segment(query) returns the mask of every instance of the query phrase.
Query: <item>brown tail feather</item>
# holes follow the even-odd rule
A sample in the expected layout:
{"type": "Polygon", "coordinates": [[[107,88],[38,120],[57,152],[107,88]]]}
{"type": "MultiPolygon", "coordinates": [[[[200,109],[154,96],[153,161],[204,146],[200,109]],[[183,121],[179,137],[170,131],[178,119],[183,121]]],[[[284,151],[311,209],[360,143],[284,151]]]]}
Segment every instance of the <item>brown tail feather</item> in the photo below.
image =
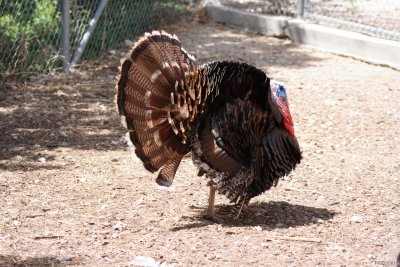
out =
{"type": "Polygon", "coordinates": [[[156,180],[156,182],[160,185],[165,186],[169,186],[171,185],[176,172],[178,168],[182,158],[176,158],[178,159],[173,159],[167,162],[160,172],[156,180]]]}
{"type": "Polygon", "coordinates": [[[121,72],[118,78],[116,99],[118,110],[124,121],[129,132],[130,138],[135,147],[136,154],[142,161],[145,168],[153,173],[162,168],[156,180],[159,185],[170,186],[183,156],[189,152],[189,148],[182,134],[188,125],[182,107],[183,103],[182,90],[177,88],[183,86],[186,72],[190,71],[195,65],[194,59],[182,49],[179,41],[176,37],[163,32],[154,31],[151,33],[147,33],[134,45],[128,58],[123,61],[120,68],[121,72]]]}

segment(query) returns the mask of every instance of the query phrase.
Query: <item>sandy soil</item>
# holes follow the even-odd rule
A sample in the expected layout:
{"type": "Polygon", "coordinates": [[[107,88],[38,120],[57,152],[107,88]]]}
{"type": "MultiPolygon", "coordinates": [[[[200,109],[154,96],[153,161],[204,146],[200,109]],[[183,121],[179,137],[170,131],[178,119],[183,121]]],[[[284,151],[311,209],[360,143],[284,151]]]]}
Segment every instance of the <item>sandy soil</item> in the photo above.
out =
{"type": "MultiPolygon", "coordinates": [[[[208,196],[207,180],[198,177],[190,158],[185,159],[178,172],[172,188],[165,190],[155,185],[155,174],[148,174],[132,156],[124,141],[125,130],[120,124],[113,105],[114,78],[120,58],[129,48],[124,47],[95,61],[87,62],[71,75],[42,76],[34,78],[22,85],[0,90],[0,266],[129,266],[137,256],[150,257],[161,264],[179,266],[395,266],[395,259],[400,250],[400,104],[400,72],[301,46],[294,45],[290,41],[245,33],[215,24],[184,23],[167,29],[179,36],[186,49],[194,54],[200,62],[223,59],[245,61],[267,71],[270,76],[287,84],[296,132],[304,154],[304,160],[294,172],[269,191],[253,200],[252,207],[262,208],[263,212],[241,216],[224,224],[218,225],[203,218],[208,196]]],[[[220,195],[217,200],[219,210],[227,209],[228,201],[220,195]]]]}

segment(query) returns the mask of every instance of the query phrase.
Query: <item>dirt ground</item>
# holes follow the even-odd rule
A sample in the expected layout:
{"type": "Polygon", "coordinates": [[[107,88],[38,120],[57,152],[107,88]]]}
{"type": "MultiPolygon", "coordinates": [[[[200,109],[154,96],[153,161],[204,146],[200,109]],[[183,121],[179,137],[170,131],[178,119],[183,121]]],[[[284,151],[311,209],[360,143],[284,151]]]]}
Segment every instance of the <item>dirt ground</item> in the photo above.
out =
{"type": "MultiPolygon", "coordinates": [[[[123,47],[96,60],[84,63],[74,74],[36,77],[22,85],[9,87],[0,91],[0,266],[128,266],[138,262],[138,256],[150,257],[164,266],[395,266],[400,247],[400,71],[373,65],[303,46],[297,46],[286,40],[245,33],[216,24],[183,23],[167,29],[179,36],[186,49],[194,54],[200,63],[214,60],[227,59],[247,62],[265,70],[270,76],[287,84],[295,128],[304,156],[303,161],[291,175],[281,180],[277,187],[252,200],[251,206],[261,208],[265,211],[240,217],[220,225],[203,218],[208,198],[207,180],[198,177],[190,158],[186,158],[179,169],[173,185],[169,190],[158,187],[154,181],[156,174],[147,173],[123,141],[125,132],[115,111],[113,100],[115,76],[120,59],[129,48],[123,47]]],[[[225,210],[229,203],[225,197],[217,196],[218,209],[225,210]]]]}

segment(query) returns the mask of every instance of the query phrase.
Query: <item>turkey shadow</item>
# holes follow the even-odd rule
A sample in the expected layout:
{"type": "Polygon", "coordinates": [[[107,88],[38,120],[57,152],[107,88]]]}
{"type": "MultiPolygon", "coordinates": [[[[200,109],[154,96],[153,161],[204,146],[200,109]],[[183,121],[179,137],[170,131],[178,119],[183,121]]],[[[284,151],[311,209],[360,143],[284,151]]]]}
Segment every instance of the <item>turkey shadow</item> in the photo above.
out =
{"type": "MultiPolygon", "coordinates": [[[[227,217],[221,225],[230,227],[253,226],[260,226],[267,230],[272,230],[276,228],[287,228],[321,223],[333,218],[336,214],[336,212],[323,208],[318,208],[295,204],[293,204],[283,201],[272,201],[268,202],[260,202],[248,205],[252,209],[257,209],[258,211],[247,214],[241,213],[239,217],[236,219],[237,214],[232,205],[216,205],[216,214],[227,215],[227,217]]],[[[202,209],[196,217],[185,217],[185,219],[192,220],[192,222],[185,225],[172,228],[171,231],[177,231],[194,228],[204,227],[216,223],[204,217],[205,211],[202,209]]],[[[200,210],[200,207],[191,207],[200,210]]]]}
{"type": "Polygon", "coordinates": [[[47,266],[51,267],[56,266],[60,266],[75,265],[79,263],[75,258],[61,259],[57,257],[28,257],[24,259],[22,259],[18,256],[8,255],[0,255],[0,266],[12,266],[16,267],[35,266],[47,266]]]}

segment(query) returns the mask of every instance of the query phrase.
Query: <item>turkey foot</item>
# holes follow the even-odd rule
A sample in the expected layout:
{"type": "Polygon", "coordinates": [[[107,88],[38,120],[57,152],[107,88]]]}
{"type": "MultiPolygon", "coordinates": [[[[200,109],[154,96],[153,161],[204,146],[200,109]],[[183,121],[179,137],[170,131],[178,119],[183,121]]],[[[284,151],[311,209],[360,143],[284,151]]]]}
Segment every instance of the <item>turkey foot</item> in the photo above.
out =
{"type": "Polygon", "coordinates": [[[241,205],[240,207],[236,206],[237,214],[235,218],[236,219],[238,219],[242,211],[245,215],[255,214],[260,213],[262,214],[266,211],[262,208],[256,207],[249,207],[249,200],[245,200],[241,205]]]}

